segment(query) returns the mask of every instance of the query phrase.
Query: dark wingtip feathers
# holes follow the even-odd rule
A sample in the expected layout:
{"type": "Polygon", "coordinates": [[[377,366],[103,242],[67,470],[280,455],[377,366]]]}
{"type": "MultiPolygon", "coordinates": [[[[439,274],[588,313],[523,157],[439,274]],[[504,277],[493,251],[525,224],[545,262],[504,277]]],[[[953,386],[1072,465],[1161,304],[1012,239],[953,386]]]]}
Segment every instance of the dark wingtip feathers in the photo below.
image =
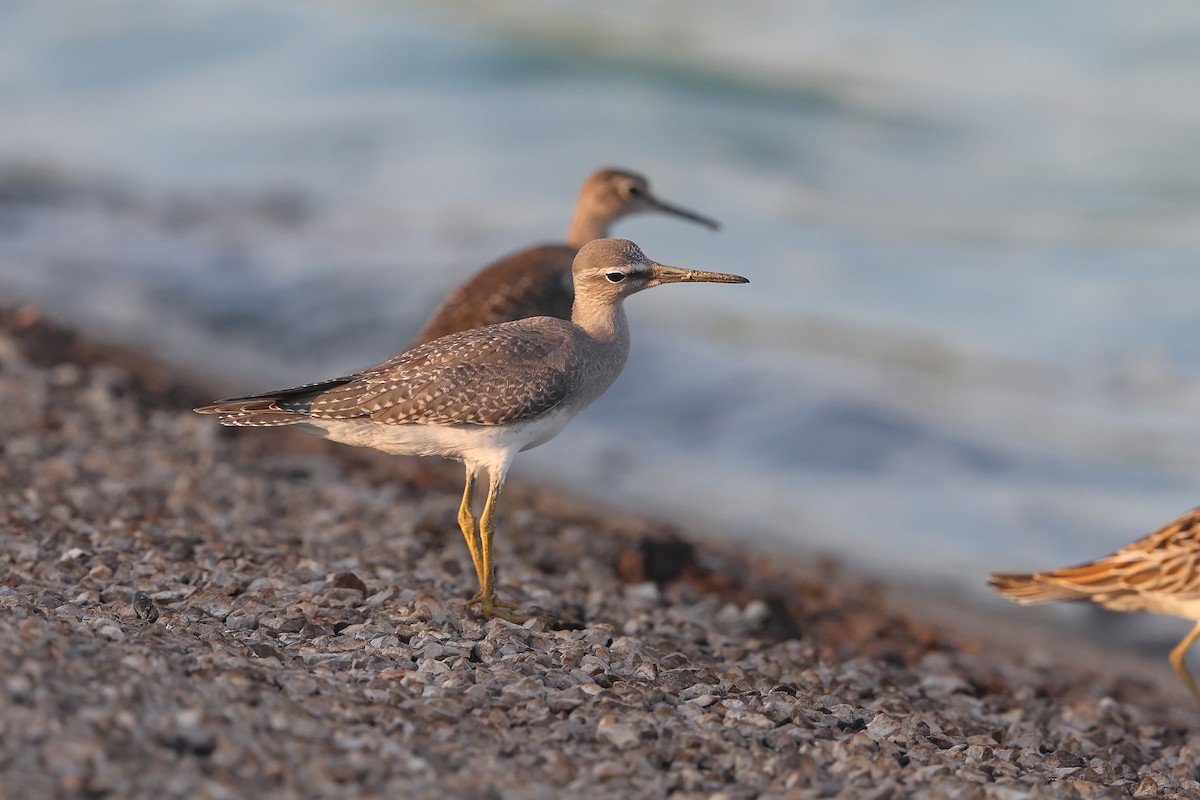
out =
{"type": "Polygon", "coordinates": [[[230,426],[277,426],[299,424],[306,420],[305,412],[312,399],[324,391],[344,385],[354,380],[354,376],[346,376],[287,389],[226,399],[192,409],[195,413],[219,415],[220,424],[230,426]]]}

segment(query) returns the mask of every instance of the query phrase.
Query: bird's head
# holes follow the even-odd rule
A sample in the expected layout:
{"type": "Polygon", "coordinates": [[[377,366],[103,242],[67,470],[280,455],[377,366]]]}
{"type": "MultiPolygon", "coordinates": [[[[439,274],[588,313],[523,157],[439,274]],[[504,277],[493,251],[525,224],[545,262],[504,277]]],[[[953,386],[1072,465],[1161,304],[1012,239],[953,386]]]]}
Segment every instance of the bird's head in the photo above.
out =
{"type": "Polygon", "coordinates": [[[720,226],[715,220],[658,199],[651,192],[648,181],[641,175],[623,170],[607,168],[594,171],[583,183],[577,203],[577,212],[600,222],[603,229],[621,217],[644,212],[654,212],[668,214],[700,224],[715,230],[720,226]]]}
{"type": "Polygon", "coordinates": [[[596,300],[615,302],[644,289],[668,283],[684,282],[747,283],[747,279],[737,275],[686,269],[660,264],[649,259],[636,244],[627,239],[596,239],[580,249],[573,262],[573,277],[577,299],[582,296],[596,300]]]}

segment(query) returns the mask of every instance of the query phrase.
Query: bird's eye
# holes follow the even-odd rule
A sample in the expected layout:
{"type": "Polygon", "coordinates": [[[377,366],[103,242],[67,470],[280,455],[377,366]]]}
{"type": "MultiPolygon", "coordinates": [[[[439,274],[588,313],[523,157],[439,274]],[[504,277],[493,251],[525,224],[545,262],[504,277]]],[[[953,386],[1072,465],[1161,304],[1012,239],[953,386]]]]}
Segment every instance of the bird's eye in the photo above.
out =
{"type": "Polygon", "coordinates": [[[627,200],[633,198],[642,196],[644,193],[641,187],[637,183],[631,182],[623,182],[618,185],[618,195],[622,198],[627,200]]]}
{"type": "Polygon", "coordinates": [[[625,279],[626,275],[620,272],[610,272],[605,275],[607,280],[611,283],[620,283],[625,279]]]}

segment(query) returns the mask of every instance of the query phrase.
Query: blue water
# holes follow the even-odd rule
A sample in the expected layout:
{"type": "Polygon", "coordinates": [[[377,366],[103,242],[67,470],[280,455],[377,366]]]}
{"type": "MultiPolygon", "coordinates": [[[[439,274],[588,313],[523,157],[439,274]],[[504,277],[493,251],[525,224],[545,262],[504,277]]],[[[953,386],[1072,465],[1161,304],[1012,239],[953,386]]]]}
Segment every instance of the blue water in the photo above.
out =
{"type": "Polygon", "coordinates": [[[918,2],[728,3],[366,3],[122,0],[74,3],[0,2],[0,289],[98,335],[144,347],[194,374],[227,376],[217,393],[336,375],[390,356],[407,341],[445,291],[480,265],[521,246],[562,236],[579,182],[594,167],[613,164],[645,172],[661,195],[722,220],[719,234],[660,217],[625,220],[617,230],[663,262],[747,274],[749,287],[667,287],[629,302],[635,349],[626,376],[557,440],[518,459],[513,476],[547,480],[596,499],[653,513],[705,534],[838,556],[907,579],[978,587],[986,570],[1046,567],[1096,557],[1200,502],[1200,354],[1195,297],[1200,296],[1200,114],[1200,6],[1009,3],[976,9],[918,2]]]}

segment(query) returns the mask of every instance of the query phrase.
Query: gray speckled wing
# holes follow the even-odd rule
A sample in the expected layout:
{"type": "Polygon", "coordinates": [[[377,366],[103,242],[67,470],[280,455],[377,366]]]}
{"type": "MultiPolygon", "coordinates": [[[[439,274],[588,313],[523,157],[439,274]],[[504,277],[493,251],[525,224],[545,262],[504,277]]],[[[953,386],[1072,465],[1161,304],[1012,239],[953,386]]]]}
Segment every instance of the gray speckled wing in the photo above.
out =
{"type": "Polygon", "coordinates": [[[285,415],[293,415],[296,423],[306,418],[347,420],[365,417],[382,424],[404,423],[501,425],[537,418],[565,401],[578,383],[569,353],[573,330],[570,323],[546,316],[457,333],[412,349],[376,367],[354,375],[319,384],[226,401],[208,407],[203,411],[232,416],[228,424],[287,424],[285,415]]]}

